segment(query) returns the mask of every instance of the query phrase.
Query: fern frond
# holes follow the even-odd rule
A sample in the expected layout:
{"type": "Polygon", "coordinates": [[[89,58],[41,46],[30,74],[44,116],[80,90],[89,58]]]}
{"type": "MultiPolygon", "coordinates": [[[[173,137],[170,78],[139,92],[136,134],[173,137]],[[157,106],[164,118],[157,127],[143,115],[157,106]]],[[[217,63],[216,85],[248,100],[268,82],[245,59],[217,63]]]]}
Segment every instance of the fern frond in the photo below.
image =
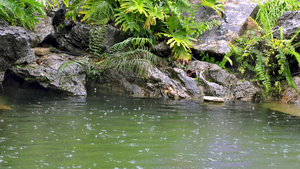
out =
{"type": "Polygon", "coordinates": [[[105,60],[104,67],[109,68],[113,68],[117,70],[118,71],[128,72],[132,72],[140,76],[144,77],[148,76],[149,70],[153,68],[153,64],[159,62],[159,58],[148,50],[147,48],[141,48],[130,51],[124,52],[117,52],[111,55],[105,60]]]}
{"type": "Polygon", "coordinates": [[[61,74],[64,72],[69,72],[69,70],[74,70],[76,67],[82,65],[75,60],[71,60],[66,62],[65,62],[61,65],[60,66],[58,70],[58,73],[61,74]]]}
{"type": "Polygon", "coordinates": [[[138,13],[146,16],[147,17],[149,16],[149,12],[148,12],[149,10],[152,6],[152,2],[149,0],[123,0],[121,6],[121,8],[125,9],[122,11],[125,13],[131,12],[134,13],[138,13]]]}
{"type": "Polygon", "coordinates": [[[103,25],[102,26],[98,26],[91,29],[89,39],[89,49],[91,52],[93,54],[98,57],[101,56],[102,49],[105,44],[105,35],[107,32],[107,26],[103,25]]]}
{"type": "Polygon", "coordinates": [[[192,12],[194,9],[193,3],[192,5],[188,0],[175,0],[173,1],[167,1],[167,6],[168,4],[170,11],[171,9],[171,12],[179,16],[181,16],[181,13],[184,12],[192,12]]]}
{"type": "Polygon", "coordinates": [[[38,2],[34,0],[15,0],[17,1],[11,0],[0,0],[0,19],[6,21],[10,22],[13,26],[19,24],[26,28],[28,28],[33,29],[36,22],[38,22],[38,18],[41,18],[44,14],[45,16],[45,12],[43,8],[44,6],[38,2]]]}
{"type": "Polygon", "coordinates": [[[12,18],[11,14],[14,14],[15,3],[14,5],[13,1],[0,0],[0,19],[5,20],[3,21],[7,21],[11,23],[13,22],[13,16],[12,18]]]}
{"type": "Polygon", "coordinates": [[[121,11],[115,15],[116,19],[116,25],[120,25],[120,28],[125,32],[129,30],[132,32],[136,31],[139,32],[140,32],[141,28],[141,25],[144,25],[144,21],[140,15],[132,13],[125,13],[121,11]]]}
{"type": "Polygon", "coordinates": [[[114,18],[114,14],[115,14],[114,8],[116,5],[115,1],[111,0],[89,0],[84,3],[86,4],[82,6],[83,11],[79,13],[84,14],[84,15],[83,19],[80,21],[92,22],[95,24],[106,24],[109,20],[114,18]]]}
{"type": "Polygon", "coordinates": [[[74,70],[76,71],[77,70],[81,67],[83,67],[88,74],[90,72],[92,67],[89,61],[89,58],[87,57],[82,57],[84,58],[79,58],[81,59],[67,61],[60,65],[59,69],[58,67],[58,72],[60,75],[64,74],[68,75],[68,73],[73,71],[74,70]]]}
{"type": "Polygon", "coordinates": [[[288,83],[288,85],[292,87],[298,92],[297,88],[292,78],[288,62],[287,61],[284,51],[281,50],[281,48],[279,48],[279,52],[276,56],[276,57],[278,60],[278,64],[280,67],[279,75],[280,74],[282,74],[286,79],[288,83]]]}
{"type": "Polygon", "coordinates": [[[297,93],[299,92],[296,85],[295,84],[292,77],[289,66],[288,64],[285,64],[284,73],[285,76],[289,86],[290,86],[295,89],[297,93]]]}
{"type": "Polygon", "coordinates": [[[222,17],[222,12],[224,12],[224,7],[223,9],[224,5],[221,3],[213,3],[206,0],[202,0],[201,2],[201,6],[205,6],[209,7],[213,9],[217,12],[220,17],[222,17]]]}
{"type": "Polygon", "coordinates": [[[114,52],[123,51],[131,50],[131,49],[143,47],[143,46],[147,45],[151,47],[153,46],[153,43],[151,39],[147,38],[136,38],[130,37],[121,42],[117,43],[111,47],[109,48],[109,52],[114,53],[114,52]]]}
{"type": "Polygon", "coordinates": [[[68,11],[66,14],[66,17],[67,19],[70,18],[74,21],[76,21],[76,17],[80,15],[79,11],[83,10],[80,8],[84,5],[84,1],[80,0],[73,0],[71,5],[69,6],[68,11]]]}
{"type": "Polygon", "coordinates": [[[51,7],[49,8],[54,8],[54,6],[58,6],[59,8],[59,4],[57,0],[50,0],[52,1],[44,0],[36,0],[36,1],[45,7],[47,8],[51,7]],[[53,3],[50,3],[51,2],[53,3]]]}
{"type": "Polygon", "coordinates": [[[177,60],[182,60],[184,62],[188,62],[189,59],[190,61],[191,57],[190,51],[186,51],[184,47],[182,46],[176,46],[172,49],[172,54],[173,52],[174,56],[177,60]]]}
{"type": "Polygon", "coordinates": [[[295,56],[295,57],[298,62],[299,65],[300,63],[300,54],[297,52],[293,50],[289,50],[288,52],[287,50],[287,53],[292,55],[295,56]]]}
{"type": "Polygon", "coordinates": [[[256,74],[257,75],[259,80],[262,81],[262,85],[263,84],[265,88],[265,92],[268,93],[271,89],[271,83],[270,76],[268,71],[265,67],[265,63],[263,62],[265,62],[263,58],[263,56],[257,56],[257,60],[255,68],[256,74]]]}

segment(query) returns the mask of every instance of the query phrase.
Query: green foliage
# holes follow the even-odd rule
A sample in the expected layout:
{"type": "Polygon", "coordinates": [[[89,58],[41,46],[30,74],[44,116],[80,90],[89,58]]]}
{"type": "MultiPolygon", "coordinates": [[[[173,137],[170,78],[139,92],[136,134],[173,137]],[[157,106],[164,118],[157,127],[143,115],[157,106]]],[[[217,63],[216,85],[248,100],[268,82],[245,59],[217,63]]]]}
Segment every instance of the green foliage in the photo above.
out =
{"type": "Polygon", "coordinates": [[[139,32],[141,31],[141,23],[143,23],[143,22],[142,18],[136,17],[138,16],[133,13],[131,13],[127,14],[122,12],[120,12],[114,16],[118,17],[116,19],[116,24],[119,25],[120,25],[121,30],[123,30],[125,32],[129,31],[132,32],[136,31],[139,32]]]}
{"type": "MultiPolygon", "coordinates": [[[[44,0],[0,0],[0,20],[3,20],[8,22],[13,25],[23,26],[25,28],[34,29],[36,21],[38,23],[38,19],[44,17],[46,13],[45,14],[44,8],[48,8],[50,7],[52,8],[56,6],[59,6],[58,0],[50,0],[52,1],[44,0]]],[[[62,0],[66,6],[68,6],[67,4],[70,0],[62,0]]]]}
{"type": "Polygon", "coordinates": [[[69,75],[69,72],[72,72],[74,70],[81,69],[83,66],[84,71],[86,72],[88,76],[93,77],[95,76],[95,69],[96,65],[92,62],[91,62],[89,58],[85,56],[86,57],[79,58],[75,60],[72,60],[64,62],[60,67],[59,66],[58,72],[61,76],[62,74],[69,75]]]}
{"type": "Polygon", "coordinates": [[[108,28],[104,25],[100,26],[97,26],[93,28],[90,32],[89,41],[89,51],[96,57],[102,57],[102,49],[104,45],[105,41],[105,34],[107,33],[106,28],[108,28]]]}
{"type": "Polygon", "coordinates": [[[38,22],[38,18],[41,18],[45,13],[43,9],[44,6],[38,2],[34,0],[0,0],[0,19],[8,22],[12,24],[13,25],[22,25],[23,27],[33,29],[36,21],[37,22],[38,22]]]}
{"type": "Polygon", "coordinates": [[[84,5],[81,7],[82,9],[83,10],[78,13],[85,15],[84,16],[81,21],[85,21],[90,22],[97,24],[105,24],[110,20],[114,18],[114,9],[117,5],[115,1],[116,0],[87,0],[84,5]]]}
{"type": "Polygon", "coordinates": [[[176,59],[180,59],[184,61],[187,60],[188,60],[191,58],[190,53],[191,53],[191,49],[190,49],[193,44],[193,41],[197,40],[189,36],[186,36],[189,34],[188,30],[183,27],[182,26],[178,21],[176,17],[173,15],[172,17],[168,18],[168,19],[165,24],[167,28],[163,30],[164,34],[163,32],[162,35],[169,38],[169,39],[167,42],[168,46],[169,44],[172,49],[172,53],[173,52],[176,59]]]}
{"type": "MultiPolygon", "coordinates": [[[[160,38],[167,38],[167,43],[172,49],[175,58],[181,60],[185,63],[190,59],[191,48],[196,37],[208,29],[210,29],[215,25],[220,24],[215,21],[211,23],[205,22],[196,23],[193,19],[195,13],[196,7],[187,0],[111,0],[73,0],[68,12],[68,16],[74,19],[79,18],[83,21],[94,24],[101,25],[105,24],[111,21],[121,29],[123,33],[127,33],[131,37],[109,48],[105,55],[105,60],[101,60],[101,68],[113,68],[119,71],[127,71],[134,72],[142,76],[148,76],[145,74],[154,64],[159,62],[159,58],[149,51],[160,38]]],[[[90,49],[94,55],[103,58],[102,50],[104,38],[104,31],[99,29],[94,29],[90,35],[90,49]]],[[[220,5],[217,5],[214,0],[210,2],[203,1],[203,5],[208,6],[221,11],[220,5]]]]}
{"type": "Polygon", "coordinates": [[[204,1],[202,1],[202,5],[205,6],[209,7],[213,9],[218,13],[220,17],[222,16],[222,12],[224,12],[223,5],[223,0],[222,3],[216,3],[216,1],[206,0],[204,1]]]}
{"type": "MultiPolygon", "coordinates": [[[[147,77],[153,67],[153,65],[160,62],[160,60],[157,56],[150,52],[146,46],[152,46],[152,42],[147,38],[129,38],[114,45],[108,49],[107,53],[101,55],[105,55],[105,59],[100,61],[93,61],[87,57],[84,57],[80,59],[68,61],[61,65],[58,71],[60,74],[69,72],[70,70],[74,70],[78,68],[78,66],[83,66],[85,70],[89,77],[93,78],[100,75],[103,70],[111,68],[117,71],[134,73],[139,76],[143,77],[147,77]]],[[[94,51],[98,52],[101,49],[93,48],[94,51]]],[[[92,34],[96,33],[100,30],[95,29],[92,34]]],[[[98,42],[97,38],[95,41],[98,42]]]]}
{"type": "Polygon", "coordinates": [[[76,21],[76,18],[79,17],[80,17],[80,11],[82,11],[81,7],[86,3],[84,2],[88,2],[87,1],[79,0],[70,0],[71,4],[68,9],[68,12],[66,14],[66,18],[72,18],[73,21],[76,21]]]}
{"type": "MultiPolygon", "coordinates": [[[[89,0],[85,1],[75,0],[74,1],[70,8],[68,15],[73,17],[74,20],[78,15],[75,15],[79,10],[83,10],[79,13],[84,15],[82,21],[92,22],[96,24],[101,24],[106,23],[110,20],[114,21],[116,25],[118,25],[122,31],[127,33],[133,37],[144,38],[148,38],[155,43],[159,39],[157,38],[163,36],[168,38],[168,42],[176,59],[186,62],[190,59],[190,50],[195,40],[194,38],[208,29],[210,29],[215,25],[220,24],[215,21],[211,22],[202,22],[196,23],[193,19],[195,13],[196,7],[187,0],[120,0],[116,1],[110,0],[89,0]]],[[[215,3],[216,1],[209,2],[205,0],[203,0],[202,5],[211,7],[219,11],[222,11],[222,5],[215,3]]]]}
{"type": "Polygon", "coordinates": [[[295,89],[298,93],[295,83],[293,81],[290,71],[288,59],[287,60],[286,55],[290,55],[295,57],[299,64],[300,64],[300,54],[295,51],[295,45],[292,44],[292,41],[293,43],[295,37],[299,34],[300,30],[299,28],[298,32],[293,36],[293,38],[289,40],[284,40],[283,38],[283,34],[282,27],[280,27],[280,31],[281,39],[279,40],[275,39],[273,44],[275,47],[273,48],[277,49],[277,55],[275,55],[276,60],[277,58],[278,65],[280,68],[278,72],[280,78],[281,77],[285,77],[289,85],[295,89]]]}
{"type": "Polygon", "coordinates": [[[109,48],[109,52],[112,53],[121,51],[121,52],[125,51],[134,50],[136,48],[143,47],[147,45],[151,47],[153,46],[153,44],[151,40],[147,38],[136,38],[130,37],[121,42],[115,44],[111,47],[109,48]]]}
{"type": "Polygon", "coordinates": [[[203,61],[216,64],[222,68],[222,69],[226,69],[225,65],[228,61],[231,65],[233,64],[231,59],[226,55],[223,57],[222,61],[218,62],[220,61],[215,61],[215,58],[214,57],[210,57],[208,53],[204,54],[206,53],[201,53],[199,57],[201,57],[201,61],[203,61]]]}
{"type": "MultiPolygon", "coordinates": [[[[59,1],[57,0],[34,0],[39,3],[45,7],[55,8],[53,7],[57,6],[59,7],[59,1]]],[[[62,0],[63,3],[67,6],[69,5],[67,3],[70,1],[68,0],[62,0]]]]}
{"type": "MultiPolygon", "coordinates": [[[[276,26],[276,22],[279,16],[283,14],[286,11],[299,9],[299,5],[300,3],[295,0],[275,0],[267,1],[264,5],[258,0],[260,8],[257,17],[257,22],[251,18],[250,22],[255,26],[248,31],[247,31],[246,35],[241,37],[237,40],[236,46],[231,45],[231,51],[229,55],[234,55],[239,65],[239,69],[241,73],[244,73],[246,69],[248,69],[255,72],[258,80],[262,83],[265,88],[266,93],[270,92],[273,88],[271,82],[272,77],[276,76],[277,79],[285,78],[290,86],[297,90],[292,78],[289,65],[290,65],[289,59],[286,57],[294,57],[300,64],[300,54],[295,51],[295,46],[298,44],[293,44],[294,38],[298,35],[299,31],[292,39],[288,40],[283,39],[282,26],[280,29],[280,39],[273,39],[273,27],[276,26]]],[[[279,82],[276,82],[274,90],[278,92],[281,88],[279,82]]]]}
{"type": "Polygon", "coordinates": [[[71,0],[71,5],[70,5],[68,13],[66,15],[67,18],[71,18],[75,21],[77,18],[81,18],[81,22],[82,21],[89,23],[98,24],[103,25],[101,24],[106,24],[109,20],[114,19],[115,9],[117,6],[117,1],[115,0],[85,0],[87,1],[81,0],[71,0]]]}
{"type": "Polygon", "coordinates": [[[288,11],[298,11],[296,10],[300,9],[300,2],[299,2],[296,0],[273,0],[267,1],[263,3],[259,0],[257,0],[260,8],[257,15],[257,21],[260,23],[266,34],[271,31],[271,29],[275,26],[276,26],[277,19],[285,12],[288,11]]]}
{"type": "Polygon", "coordinates": [[[149,75],[150,71],[155,63],[159,63],[160,61],[158,57],[149,51],[146,45],[150,46],[152,45],[151,40],[150,42],[148,38],[129,38],[119,43],[118,43],[111,47],[109,49],[108,57],[104,60],[103,67],[106,68],[112,68],[118,71],[128,72],[132,72],[138,75],[143,77],[147,77],[149,75]]]}

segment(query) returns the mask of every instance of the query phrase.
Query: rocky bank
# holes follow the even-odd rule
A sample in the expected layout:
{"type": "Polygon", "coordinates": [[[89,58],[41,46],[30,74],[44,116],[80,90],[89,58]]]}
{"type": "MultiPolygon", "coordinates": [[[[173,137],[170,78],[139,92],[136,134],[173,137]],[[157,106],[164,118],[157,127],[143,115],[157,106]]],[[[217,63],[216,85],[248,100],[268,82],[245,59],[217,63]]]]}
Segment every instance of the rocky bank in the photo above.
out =
{"type": "MultiPolygon", "coordinates": [[[[88,39],[91,26],[78,22],[74,23],[64,18],[66,10],[62,4],[61,7],[49,12],[47,17],[41,20],[33,31],[29,31],[17,26],[12,26],[0,20],[0,85],[10,78],[9,76],[13,75],[23,79],[26,83],[38,85],[43,88],[70,95],[87,95],[86,88],[94,90],[105,89],[113,91],[124,92],[135,96],[152,97],[164,97],[178,99],[202,99],[203,95],[223,97],[228,100],[243,100],[247,101],[257,99],[263,91],[254,84],[244,79],[229,73],[218,66],[210,63],[194,60],[184,69],[177,66],[173,67],[152,67],[149,71],[147,78],[142,78],[127,72],[119,72],[109,69],[104,71],[100,79],[88,79],[82,65],[73,63],[72,69],[66,69],[62,71],[59,69],[62,64],[75,60],[86,59],[79,55],[85,52],[88,47],[88,39]],[[48,51],[44,53],[39,53],[39,50],[33,50],[34,47],[48,47],[50,46],[71,52],[71,53],[52,53],[48,51]],[[72,55],[76,51],[77,56],[72,55]]],[[[225,14],[226,18],[220,19],[218,15],[212,9],[200,7],[197,11],[195,21],[208,21],[214,19],[218,19],[221,25],[205,32],[199,37],[193,48],[193,54],[196,59],[201,52],[207,52],[212,55],[223,56],[229,51],[228,42],[232,41],[246,31],[249,16],[254,17],[257,11],[257,4],[250,1],[228,1],[225,7],[225,14]]],[[[286,25],[284,27],[285,37],[293,36],[290,30],[294,30],[299,29],[298,12],[294,13],[286,13],[278,21],[279,26],[286,25]]],[[[102,47],[104,50],[112,45],[125,39],[126,35],[121,35],[119,29],[109,25],[107,28],[106,45],[102,47]]],[[[300,98],[298,93],[291,93],[292,89],[285,87],[283,98],[288,98],[287,102],[300,103],[300,98]]],[[[170,52],[170,48],[163,42],[155,46],[155,53],[160,56],[167,56],[170,52]]],[[[297,86],[300,90],[299,76],[294,77],[297,86]]],[[[191,1],[197,5],[198,1],[191,1]]],[[[0,92],[6,92],[1,89],[0,92]]]]}

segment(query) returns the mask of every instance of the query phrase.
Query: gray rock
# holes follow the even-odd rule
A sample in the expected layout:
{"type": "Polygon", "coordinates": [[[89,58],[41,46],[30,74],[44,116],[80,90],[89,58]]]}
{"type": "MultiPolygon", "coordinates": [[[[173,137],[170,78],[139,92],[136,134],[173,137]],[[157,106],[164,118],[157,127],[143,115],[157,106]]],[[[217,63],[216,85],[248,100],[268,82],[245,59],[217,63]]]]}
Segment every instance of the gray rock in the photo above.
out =
{"type": "Polygon", "coordinates": [[[113,91],[118,92],[126,92],[130,94],[135,96],[152,97],[164,97],[178,99],[198,99],[203,97],[203,93],[197,82],[192,78],[188,77],[184,71],[180,69],[176,68],[170,68],[167,70],[163,71],[153,66],[153,69],[149,70],[149,76],[146,78],[142,78],[129,73],[118,72],[111,70],[106,70],[102,77],[101,81],[94,83],[93,87],[100,88],[107,88],[113,91]]]}
{"type": "MultiPolygon", "coordinates": [[[[58,32],[56,32],[55,38],[61,49],[73,52],[78,52],[87,51],[89,47],[89,40],[90,32],[92,28],[92,26],[79,22],[77,22],[73,24],[68,20],[66,20],[64,24],[65,27],[62,31],[58,29],[58,32]]],[[[120,30],[109,25],[106,30],[106,34],[104,38],[105,40],[103,48],[106,49],[110,47],[116,43],[123,41],[126,37],[125,35],[122,35],[120,30]]]]}
{"type": "Polygon", "coordinates": [[[33,31],[29,31],[29,35],[30,35],[32,42],[31,46],[34,47],[41,43],[46,39],[54,35],[54,28],[52,24],[52,21],[53,19],[49,17],[44,17],[46,18],[39,19],[39,23],[36,23],[33,31]]]}
{"type": "MultiPolygon", "coordinates": [[[[108,90],[112,92],[123,93],[128,93],[132,95],[139,96],[143,96],[147,95],[143,89],[142,90],[142,85],[137,85],[137,83],[142,83],[141,79],[137,79],[134,75],[130,73],[126,73],[118,72],[112,69],[106,69],[103,74],[99,79],[90,79],[88,85],[94,88],[105,88],[105,90],[108,90]]],[[[150,95],[153,96],[155,95],[150,95]]]]}
{"type": "Polygon", "coordinates": [[[233,100],[239,99],[240,100],[249,100],[254,99],[255,95],[259,93],[259,89],[249,82],[250,81],[242,80],[238,79],[235,75],[229,73],[225,70],[221,69],[218,65],[206,62],[196,61],[192,61],[188,67],[188,69],[197,71],[196,72],[197,76],[202,83],[203,83],[204,89],[204,94],[208,96],[215,96],[222,97],[226,99],[233,100]]]}
{"type": "MultiPolygon", "coordinates": [[[[65,19],[65,15],[67,12],[67,8],[63,1],[61,0],[59,0],[57,1],[59,5],[55,5],[54,10],[53,8],[49,8],[46,10],[47,16],[51,17],[52,19],[53,17],[53,25],[57,25],[63,23],[64,23],[65,19]]],[[[53,4],[53,1],[51,0],[47,0],[52,4],[53,4]]]]}
{"type": "MultiPolygon", "coordinates": [[[[290,87],[286,84],[285,85],[283,88],[283,90],[281,100],[284,103],[293,103],[299,105],[300,105],[300,94],[296,92],[296,90],[294,88],[290,87]]],[[[299,92],[300,90],[300,75],[298,75],[293,77],[293,80],[299,92]]]]}
{"type": "Polygon", "coordinates": [[[2,20],[0,20],[0,27],[8,27],[9,25],[9,23],[2,20]]]}
{"type": "Polygon", "coordinates": [[[172,71],[176,72],[176,76],[173,78],[179,78],[183,85],[186,89],[189,94],[190,95],[194,98],[199,98],[203,96],[203,92],[202,91],[199,87],[198,82],[196,81],[192,78],[187,76],[186,72],[183,70],[178,68],[174,68],[170,70],[174,70],[172,71]]]}
{"type": "Polygon", "coordinates": [[[71,26],[71,30],[66,32],[66,30],[60,31],[62,30],[58,30],[56,33],[55,37],[58,44],[61,49],[73,52],[79,52],[86,51],[87,47],[88,49],[89,41],[89,33],[91,29],[91,26],[79,22],[76,22],[72,28],[71,26]]]}
{"type": "Polygon", "coordinates": [[[1,86],[1,82],[4,80],[5,72],[5,71],[1,72],[0,73],[0,84],[1,86]]]}
{"type": "Polygon", "coordinates": [[[217,54],[223,55],[230,51],[228,43],[244,33],[247,23],[247,19],[249,16],[254,17],[257,11],[257,3],[250,2],[244,1],[239,2],[227,2],[224,8],[227,23],[223,20],[221,20],[219,16],[213,9],[206,7],[201,7],[197,10],[195,20],[196,22],[203,21],[210,21],[214,19],[221,21],[221,26],[214,28],[205,32],[198,37],[193,47],[198,53],[205,52],[209,52],[217,54]]]}
{"type": "Polygon", "coordinates": [[[29,35],[25,29],[20,27],[14,26],[8,26],[10,25],[3,23],[5,24],[1,24],[0,29],[0,72],[4,71],[12,65],[16,63],[19,64],[27,62],[28,63],[35,61],[35,58],[34,53],[31,49],[31,40],[29,35]]]}
{"type": "MultiPolygon", "coordinates": [[[[191,93],[189,92],[193,90],[188,91],[185,85],[185,83],[181,83],[180,81],[173,79],[175,78],[171,78],[172,76],[171,74],[162,72],[162,71],[155,67],[154,69],[150,71],[150,76],[148,79],[148,83],[152,83],[152,84],[157,86],[158,88],[158,90],[162,95],[163,96],[171,98],[180,99],[184,98],[185,99],[190,99],[195,98],[192,96],[197,96],[197,94],[195,93],[191,93]]],[[[175,68],[177,70],[172,70],[170,71],[174,71],[175,74],[177,74],[177,78],[179,78],[178,75],[181,76],[185,76],[187,77],[181,77],[181,80],[184,80],[184,78],[188,78],[186,75],[182,75],[180,70],[175,68]]],[[[195,79],[188,79],[192,81],[195,79]]],[[[201,94],[199,91],[199,95],[201,94]]]]}
{"type": "MultiPolygon", "coordinates": [[[[286,12],[281,16],[279,17],[277,21],[277,26],[273,29],[276,30],[273,34],[274,38],[280,39],[280,29],[278,28],[282,27],[283,29],[283,38],[286,39],[290,39],[293,37],[300,27],[300,11],[295,12],[289,11],[290,12],[286,12]]],[[[300,38],[300,37],[299,33],[298,36],[294,40],[298,42],[300,38]]]]}
{"type": "Polygon", "coordinates": [[[106,30],[105,41],[104,43],[106,44],[104,46],[106,49],[114,45],[115,44],[124,40],[128,37],[127,36],[122,34],[121,33],[120,29],[118,29],[110,25],[109,24],[106,30]]]}
{"type": "Polygon", "coordinates": [[[54,91],[58,91],[66,94],[80,96],[86,96],[85,83],[85,79],[86,75],[83,69],[83,66],[79,66],[78,64],[74,64],[69,68],[64,70],[60,73],[58,70],[61,65],[67,61],[68,61],[69,57],[64,55],[53,54],[49,54],[46,58],[39,58],[39,64],[35,63],[25,64],[27,65],[18,66],[10,68],[10,69],[15,75],[24,79],[30,83],[37,83],[47,89],[53,90],[54,91]]]}
{"type": "Polygon", "coordinates": [[[154,46],[154,48],[153,53],[158,56],[163,57],[169,57],[171,54],[171,49],[169,45],[167,45],[165,41],[164,41],[154,46]]]}

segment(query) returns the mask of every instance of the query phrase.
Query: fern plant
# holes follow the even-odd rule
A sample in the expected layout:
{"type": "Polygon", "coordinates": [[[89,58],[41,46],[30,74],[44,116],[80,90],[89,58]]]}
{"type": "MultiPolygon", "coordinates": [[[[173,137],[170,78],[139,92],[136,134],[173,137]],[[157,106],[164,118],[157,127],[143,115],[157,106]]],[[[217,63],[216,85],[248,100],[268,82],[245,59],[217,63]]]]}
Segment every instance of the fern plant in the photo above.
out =
{"type": "Polygon", "coordinates": [[[94,77],[96,73],[95,74],[95,70],[97,65],[93,62],[91,61],[89,57],[85,56],[84,57],[75,59],[76,60],[71,60],[67,61],[60,65],[59,69],[58,67],[58,72],[60,75],[61,78],[63,74],[67,76],[71,74],[68,73],[74,71],[72,70],[79,71],[83,68],[83,69],[89,77],[94,77]]]}
{"type": "Polygon", "coordinates": [[[257,0],[260,8],[257,15],[257,21],[260,23],[266,34],[270,32],[273,27],[276,26],[277,19],[285,12],[288,11],[298,11],[296,10],[300,9],[300,2],[299,2],[296,0],[273,0],[267,1],[263,3],[259,0],[257,0]]]}
{"type": "MultiPolygon", "coordinates": [[[[50,7],[52,8],[56,6],[59,6],[58,0],[50,0],[52,1],[44,0],[0,0],[0,19],[8,22],[13,25],[19,25],[24,27],[25,28],[32,29],[35,27],[35,23],[39,22],[38,19],[44,17],[46,13],[45,14],[44,8],[48,8],[50,7]]],[[[70,0],[62,0],[65,5],[68,6],[67,4],[70,0]]]]}
{"type": "Polygon", "coordinates": [[[127,72],[132,72],[142,77],[146,77],[149,75],[150,71],[155,63],[159,63],[160,59],[155,55],[149,51],[149,49],[145,46],[152,46],[152,42],[147,38],[129,38],[117,44],[116,44],[109,48],[108,52],[108,56],[104,61],[103,65],[102,65],[105,69],[108,68],[112,68],[118,71],[127,72]]]}
{"type": "Polygon", "coordinates": [[[21,25],[26,28],[33,29],[36,22],[38,22],[38,18],[41,18],[44,14],[45,16],[45,12],[43,9],[44,6],[38,2],[34,0],[0,0],[0,19],[8,22],[12,24],[13,25],[21,25]]]}
{"type": "MultiPolygon", "coordinates": [[[[75,11],[83,10],[79,13],[84,15],[82,21],[91,22],[95,24],[101,24],[106,23],[110,20],[115,22],[115,24],[119,26],[122,31],[125,32],[133,37],[144,38],[148,38],[155,42],[158,38],[163,36],[169,39],[168,43],[172,49],[175,58],[187,62],[190,58],[190,49],[193,45],[194,37],[213,27],[216,23],[205,22],[197,23],[194,22],[193,17],[195,13],[196,7],[187,0],[120,0],[116,1],[110,0],[89,0],[85,1],[75,0],[73,4],[70,8],[69,15],[74,16],[75,11]],[[189,14],[188,18],[184,13],[189,14]]],[[[205,0],[203,0],[203,5],[211,7],[217,10],[222,10],[220,5],[214,4],[215,0],[212,3],[205,0]]]]}
{"type": "Polygon", "coordinates": [[[283,37],[282,26],[280,29],[280,39],[273,39],[273,32],[272,28],[277,25],[275,25],[278,17],[283,13],[288,10],[295,10],[300,9],[299,6],[300,3],[295,0],[283,0],[285,1],[273,0],[269,1],[263,4],[258,0],[260,7],[256,20],[256,21],[251,18],[250,22],[251,21],[256,25],[255,27],[258,31],[250,31],[249,35],[243,36],[237,40],[236,46],[231,48],[231,54],[236,56],[236,60],[238,61],[239,65],[239,70],[243,73],[247,69],[254,71],[256,74],[257,80],[259,80],[265,88],[265,92],[267,93],[273,90],[280,91],[281,87],[279,82],[275,82],[275,90],[273,87],[271,82],[272,76],[274,79],[274,75],[278,79],[283,79],[285,78],[289,85],[296,90],[297,89],[292,79],[290,68],[290,64],[288,57],[294,57],[300,65],[300,54],[296,52],[295,47],[299,44],[293,44],[294,39],[298,35],[299,31],[295,34],[293,38],[288,40],[284,40],[283,37]],[[262,32],[258,34],[256,32],[262,32]],[[255,32],[253,34],[250,32],[255,32]]]}
{"type": "MultiPolygon", "coordinates": [[[[200,35],[205,31],[212,28],[215,25],[220,24],[216,21],[210,22],[202,22],[196,23],[194,20],[194,16],[196,7],[192,5],[189,1],[185,0],[178,0],[176,1],[167,1],[168,8],[170,9],[169,12],[172,15],[169,15],[165,22],[166,27],[161,34],[170,39],[166,42],[168,43],[172,49],[172,53],[173,53],[175,58],[182,61],[184,65],[191,59],[191,49],[193,45],[196,40],[195,37],[200,35]],[[183,16],[183,11],[190,14],[189,18],[184,15],[183,16]]],[[[206,6],[211,7],[216,10],[219,9],[212,1],[212,3],[205,0],[202,1],[202,6],[206,6]]]]}
{"type": "Polygon", "coordinates": [[[115,10],[114,9],[117,5],[115,0],[89,0],[84,3],[86,4],[81,7],[83,10],[78,13],[85,15],[84,16],[81,21],[85,21],[90,22],[97,24],[105,24],[110,20],[114,18],[114,17],[115,10]]]}
{"type": "Polygon", "coordinates": [[[279,40],[275,39],[274,42],[275,49],[277,49],[277,55],[274,57],[278,60],[278,64],[280,68],[280,69],[278,72],[279,76],[281,76],[285,77],[289,85],[295,89],[298,93],[298,91],[294,82],[291,75],[288,59],[287,59],[286,55],[290,55],[295,57],[299,65],[300,65],[300,55],[297,51],[296,53],[295,46],[298,44],[292,44],[292,43],[297,35],[299,34],[300,30],[299,28],[298,32],[289,40],[284,40],[283,37],[283,31],[281,26],[280,28],[280,34],[281,39],[279,40]]]}
{"type": "MultiPolygon", "coordinates": [[[[57,0],[36,0],[36,2],[40,3],[42,5],[44,5],[42,6],[49,8],[47,7],[54,8],[56,6],[60,7],[59,6],[59,1],[57,0]]],[[[65,5],[68,7],[68,4],[69,0],[62,0],[62,1],[64,4],[65,5]]]]}
{"type": "Polygon", "coordinates": [[[116,0],[70,0],[70,5],[67,15],[66,13],[66,18],[73,18],[71,19],[75,21],[78,19],[76,18],[81,18],[81,21],[84,22],[95,24],[101,24],[99,25],[105,24],[110,20],[114,20],[115,9],[119,7],[116,0]]]}
{"type": "MultiPolygon", "coordinates": [[[[195,37],[206,30],[211,28],[216,24],[207,22],[203,23],[195,23],[193,18],[196,8],[187,0],[115,0],[73,0],[68,12],[68,16],[74,19],[82,17],[81,21],[85,21],[89,23],[100,25],[105,24],[111,21],[121,29],[123,33],[127,33],[130,37],[122,42],[116,44],[108,49],[107,53],[103,54],[101,51],[104,33],[100,30],[95,30],[91,32],[90,39],[90,49],[94,55],[101,57],[105,56],[105,60],[101,60],[101,70],[107,68],[113,68],[120,71],[127,71],[134,72],[142,76],[148,76],[145,74],[154,64],[159,62],[159,58],[149,51],[160,37],[168,38],[168,43],[172,49],[172,52],[177,59],[182,60],[185,64],[190,58],[191,49],[195,37]],[[183,12],[190,14],[188,18],[183,12]]],[[[215,4],[208,3],[211,7],[215,4]]]]}
{"type": "Polygon", "coordinates": [[[89,50],[95,57],[99,57],[102,58],[102,52],[105,41],[105,34],[107,33],[106,28],[108,28],[104,25],[99,26],[93,27],[93,29],[91,29],[89,39],[89,50]]]}

